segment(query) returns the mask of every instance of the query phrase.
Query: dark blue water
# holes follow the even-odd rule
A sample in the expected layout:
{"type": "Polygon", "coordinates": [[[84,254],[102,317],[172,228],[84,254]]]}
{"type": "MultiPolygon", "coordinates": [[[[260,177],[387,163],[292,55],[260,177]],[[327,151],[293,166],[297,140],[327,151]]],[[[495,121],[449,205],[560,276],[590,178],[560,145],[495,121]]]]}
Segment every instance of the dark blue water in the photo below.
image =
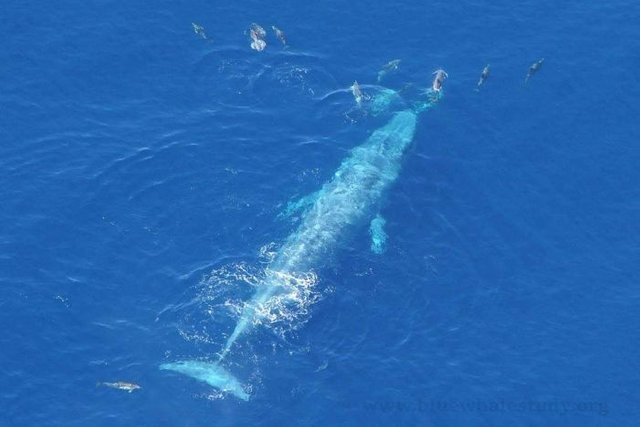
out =
{"type": "Polygon", "coordinates": [[[636,1],[421,2],[414,0],[398,2],[189,2],[5,2],[0,13],[0,288],[0,426],[420,425],[463,426],[636,425],[639,417],[638,330],[640,235],[639,7],[636,1]],[[224,395],[193,379],[157,370],[160,363],[187,358],[213,358],[235,325],[234,309],[250,295],[271,254],[295,228],[300,218],[279,216],[288,203],[314,191],[330,178],[344,157],[385,120],[359,111],[347,89],[355,79],[369,92],[382,65],[396,57],[403,61],[381,84],[393,89],[429,86],[432,70],[443,66],[449,74],[443,99],[420,117],[416,136],[400,175],[381,204],[389,245],[382,256],[371,253],[366,223],[357,225],[315,269],[317,279],[304,284],[296,302],[242,338],[228,359],[228,366],[252,394],[249,403],[224,395]],[[252,21],[286,30],[290,47],[283,50],[270,31],[265,52],[251,51],[245,31],[252,21]],[[131,394],[95,383],[129,381],[143,387],[131,394]],[[481,70],[489,62],[493,72],[479,92],[473,92],[481,70]],[[529,65],[544,56],[543,68],[523,85],[529,65]],[[203,25],[211,42],[198,38],[190,23],[203,25]]]}

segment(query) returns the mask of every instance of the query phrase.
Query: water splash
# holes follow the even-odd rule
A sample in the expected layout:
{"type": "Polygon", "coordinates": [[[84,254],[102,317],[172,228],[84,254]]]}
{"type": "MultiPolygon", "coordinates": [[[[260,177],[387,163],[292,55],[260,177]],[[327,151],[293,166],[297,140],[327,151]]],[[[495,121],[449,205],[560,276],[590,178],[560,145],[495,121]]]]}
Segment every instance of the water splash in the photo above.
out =
{"type": "Polygon", "coordinates": [[[322,299],[322,293],[316,289],[319,282],[317,274],[312,271],[301,273],[292,273],[267,270],[266,276],[277,282],[281,289],[270,298],[254,307],[256,314],[253,321],[254,325],[265,325],[269,327],[278,335],[282,337],[287,333],[298,329],[307,322],[310,307],[322,299]]]}
{"type": "MultiPolygon", "coordinates": [[[[219,330],[228,330],[228,325],[237,321],[243,312],[249,308],[255,311],[256,315],[252,320],[252,324],[266,326],[274,334],[283,338],[289,333],[298,329],[307,322],[310,307],[322,299],[324,292],[318,289],[319,280],[317,274],[312,271],[301,273],[286,273],[272,270],[244,262],[236,262],[215,269],[196,286],[195,297],[182,308],[183,314],[179,322],[178,332],[185,341],[220,347],[226,337],[219,330]],[[251,302],[248,297],[264,286],[267,279],[278,284],[278,290],[273,296],[254,306],[250,306],[251,302]]],[[[261,265],[270,263],[276,255],[276,248],[274,242],[260,248],[261,265]]]]}

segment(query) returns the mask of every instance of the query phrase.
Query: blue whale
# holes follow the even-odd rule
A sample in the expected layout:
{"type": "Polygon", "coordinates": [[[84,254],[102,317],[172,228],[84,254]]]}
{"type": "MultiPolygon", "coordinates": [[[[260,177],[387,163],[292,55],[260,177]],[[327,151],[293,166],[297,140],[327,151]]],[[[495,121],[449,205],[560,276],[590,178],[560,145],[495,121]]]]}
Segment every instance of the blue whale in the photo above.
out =
{"type": "MultiPolygon", "coordinates": [[[[204,382],[220,390],[231,394],[243,400],[248,400],[250,396],[236,378],[221,365],[235,343],[254,323],[265,303],[283,289],[283,281],[298,274],[310,271],[322,261],[349,230],[371,218],[384,194],[400,173],[403,156],[414,137],[418,117],[421,112],[432,107],[441,96],[442,92],[430,92],[429,101],[416,104],[412,107],[396,112],[384,126],[374,131],[363,144],[353,148],[349,156],[344,159],[332,178],[321,187],[302,216],[299,226],[286,240],[269,266],[254,296],[244,307],[235,327],[215,361],[186,360],[162,364],[159,368],[180,373],[204,382]]],[[[381,221],[377,216],[375,227],[380,228],[381,221]]],[[[387,97],[389,92],[382,92],[387,97]]]]}

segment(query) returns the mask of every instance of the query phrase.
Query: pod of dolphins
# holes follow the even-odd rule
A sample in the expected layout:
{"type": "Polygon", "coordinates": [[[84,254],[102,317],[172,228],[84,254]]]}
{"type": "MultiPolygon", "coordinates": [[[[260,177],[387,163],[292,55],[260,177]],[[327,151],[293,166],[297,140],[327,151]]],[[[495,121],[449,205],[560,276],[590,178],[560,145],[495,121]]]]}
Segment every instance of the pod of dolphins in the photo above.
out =
{"type": "MultiPolygon", "coordinates": [[[[262,26],[253,22],[246,33],[249,35],[251,48],[259,52],[263,51],[267,45],[266,41],[267,33],[262,26]]],[[[383,65],[377,76],[377,82],[380,83],[386,75],[391,73],[398,69],[401,59],[394,59],[383,65]]],[[[437,92],[441,90],[444,80],[449,76],[443,69],[437,69],[433,74],[435,77],[432,84],[432,89],[437,92]]],[[[523,82],[527,84],[531,77],[539,71],[545,59],[542,58],[531,64],[523,82]]],[[[479,91],[480,87],[484,85],[490,74],[490,65],[488,64],[483,68],[476,86],[475,91],[479,91]]],[[[271,26],[276,38],[278,39],[284,48],[288,47],[286,36],[283,30],[275,26],[271,26]]],[[[363,99],[365,99],[356,81],[350,88],[358,105],[361,105],[363,99]]],[[[204,40],[211,41],[206,34],[204,27],[194,22],[192,26],[195,34],[204,40]]]]}

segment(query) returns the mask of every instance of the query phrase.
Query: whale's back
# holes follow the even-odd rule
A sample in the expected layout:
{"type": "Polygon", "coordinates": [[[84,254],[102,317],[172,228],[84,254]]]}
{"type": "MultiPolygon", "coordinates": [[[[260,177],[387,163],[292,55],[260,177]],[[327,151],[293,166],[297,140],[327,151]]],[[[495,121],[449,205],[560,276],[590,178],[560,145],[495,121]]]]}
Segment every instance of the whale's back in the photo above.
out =
{"type": "Polygon", "coordinates": [[[272,265],[272,269],[288,271],[306,271],[340,239],[348,227],[358,224],[371,215],[372,207],[377,205],[385,190],[397,177],[400,169],[403,153],[412,141],[415,131],[417,116],[412,110],[397,112],[386,125],[376,131],[362,144],[354,148],[349,156],[342,163],[330,181],[324,184],[319,192],[315,202],[305,213],[298,229],[289,236],[272,265]]]}

